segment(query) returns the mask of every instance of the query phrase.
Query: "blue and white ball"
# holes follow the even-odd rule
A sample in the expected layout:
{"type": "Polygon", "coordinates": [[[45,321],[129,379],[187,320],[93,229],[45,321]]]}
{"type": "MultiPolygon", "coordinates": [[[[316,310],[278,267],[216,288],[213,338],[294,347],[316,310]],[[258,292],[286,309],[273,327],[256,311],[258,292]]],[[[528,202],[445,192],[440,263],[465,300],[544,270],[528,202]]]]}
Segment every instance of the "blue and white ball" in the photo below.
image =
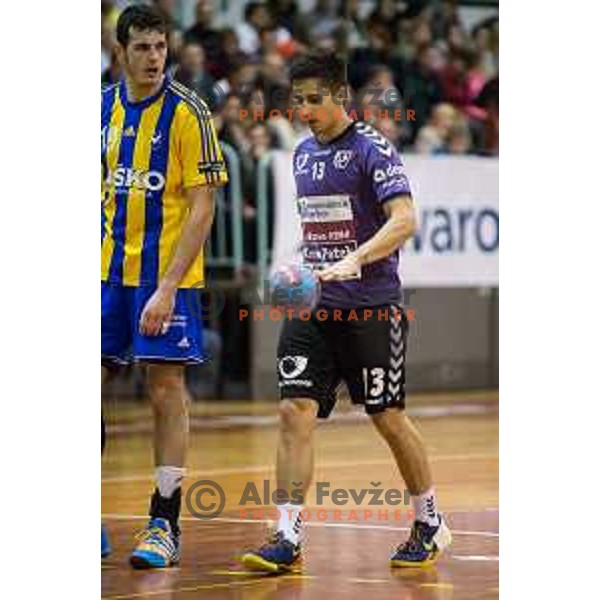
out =
{"type": "Polygon", "coordinates": [[[271,305],[282,310],[312,310],[317,306],[321,293],[321,286],[318,278],[311,269],[298,263],[289,262],[278,265],[271,271],[269,281],[269,300],[271,305]]]}

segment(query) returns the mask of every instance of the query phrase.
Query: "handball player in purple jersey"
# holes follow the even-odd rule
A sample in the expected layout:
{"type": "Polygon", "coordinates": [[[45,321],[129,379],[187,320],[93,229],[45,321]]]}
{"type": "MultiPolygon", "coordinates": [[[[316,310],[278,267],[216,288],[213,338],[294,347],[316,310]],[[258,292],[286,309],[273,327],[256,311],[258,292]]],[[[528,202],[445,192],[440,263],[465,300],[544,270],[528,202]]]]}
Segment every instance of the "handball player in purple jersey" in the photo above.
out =
{"type": "Polygon", "coordinates": [[[303,505],[313,476],[313,440],[317,421],[328,417],[335,405],[338,385],[345,381],[353,403],[362,404],[391,451],[412,498],[414,521],[410,534],[391,555],[391,565],[396,567],[430,565],[451,542],[451,533],[438,510],[429,463],[423,441],[405,411],[405,362],[408,322],[402,307],[402,291],[399,276],[399,250],[415,231],[415,211],[409,182],[397,150],[368,123],[352,121],[342,106],[348,97],[345,62],[331,53],[317,52],[300,57],[292,67],[294,109],[308,122],[313,135],[299,142],[293,154],[293,167],[303,239],[302,246],[303,263],[317,272],[323,288],[320,301],[308,320],[297,318],[285,320],[278,346],[277,365],[280,395],[280,430],[277,458],[277,487],[283,491],[276,534],[261,547],[242,556],[243,565],[252,570],[276,572],[294,569],[301,559],[303,505]]]}

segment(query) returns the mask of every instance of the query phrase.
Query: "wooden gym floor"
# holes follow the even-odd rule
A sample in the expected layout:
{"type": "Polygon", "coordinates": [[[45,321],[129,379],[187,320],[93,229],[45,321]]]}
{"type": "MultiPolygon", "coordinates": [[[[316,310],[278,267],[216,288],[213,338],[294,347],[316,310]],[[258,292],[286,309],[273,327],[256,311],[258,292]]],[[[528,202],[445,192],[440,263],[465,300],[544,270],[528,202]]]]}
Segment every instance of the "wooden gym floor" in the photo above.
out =
{"type": "MultiPolygon", "coordinates": [[[[314,485],[306,508],[312,512],[306,530],[303,572],[275,577],[244,573],[234,557],[264,541],[270,516],[251,505],[246,515],[241,514],[240,500],[247,482],[254,482],[261,495],[264,479],[273,482],[276,441],[276,403],[208,403],[193,406],[189,469],[183,493],[201,479],[212,480],[222,487],[226,498],[223,512],[213,520],[199,520],[182,504],[183,559],[179,568],[146,572],[132,572],[127,562],[136,531],[144,525],[153,476],[149,413],[147,407],[109,403],[104,407],[109,425],[109,439],[103,460],[102,519],[110,534],[114,553],[102,562],[102,596],[107,599],[150,598],[160,600],[202,598],[262,599],[376,598],[401,600],[448,599],[464,600],[498,598],[498,564],[498,398],[496,392],[409,397],[409,408],[429,447],[439,501],[455,537],[452,545],[435,566],[425,569],[389,569],[389,552],[406,537],[411,522],[404,506],[367,506],[370,492],[360,506],[351,501],[341,508],[330,500],[317,507],[314,485]]],[[[363,414],[343,403],[331,420],[322,424],[317,432],[315,481],[331,482],[330,489],[373,489],[373,482],[385,490],[405,490],[388,450],[363,414]]],[[[211,496],[203,496],[204,504],[210,504],[211,496]]],[[[192,510],[199,510],[192,498],[192,510]]]]}

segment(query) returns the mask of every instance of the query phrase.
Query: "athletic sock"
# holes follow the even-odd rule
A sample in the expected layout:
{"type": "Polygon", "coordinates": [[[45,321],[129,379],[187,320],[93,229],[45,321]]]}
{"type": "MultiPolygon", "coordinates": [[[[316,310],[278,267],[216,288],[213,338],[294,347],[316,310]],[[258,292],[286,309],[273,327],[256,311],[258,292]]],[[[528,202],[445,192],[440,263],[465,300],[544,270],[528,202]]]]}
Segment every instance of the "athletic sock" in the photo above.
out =
{"type": "Polygon", "coordinates": [[[437,508],[435,493],[432,487],[431,489],[420,495],[412,495],[412,502],[415,514],[415,520],[421,521],[431,526],[437,526],[441,522],[437,508]]]}
{"type": "Polygon", "coordinates": [[[177,488],[170,498],[165,498],[160,494],[158,489],[155,489],[151,499],[150,514],[150,518],[161,518],[168,521],[175,536],[178,536],[180,531],[178,523],[181,506],[181,488],[177,488]]]}
{"type": "Polygon", "coordinates": [[[185,469],[181,467],[169,466],[159,466],[156,470],[156,477],[157,487],[161,495],[165,498],[170,498],[176,489],[181,487],[181,483],[185,472],[185,469]]]}
{"type": "Polygon", "coordinates": [[[288,504],[279,505],[278,508],[280,514],[277,529],[278,532],[282,532],[285,538],[286,539],[295,545],[300,544],[301,531],[302,525],[300,516],[300,512],[303,510],[303,506],[287,503],[288,504]]]}
{"type": "Polygon", "coordinates": [[[179,528],[178,523],[181,507],[181,484],[185,470],[181,467],[161,466],[156,469],[156,473],[157,487],[154,492],[151,500],[150,515],[153,518],[162,518],[168,520],[172,530],[175,535],[179,535],[179,528]]]}

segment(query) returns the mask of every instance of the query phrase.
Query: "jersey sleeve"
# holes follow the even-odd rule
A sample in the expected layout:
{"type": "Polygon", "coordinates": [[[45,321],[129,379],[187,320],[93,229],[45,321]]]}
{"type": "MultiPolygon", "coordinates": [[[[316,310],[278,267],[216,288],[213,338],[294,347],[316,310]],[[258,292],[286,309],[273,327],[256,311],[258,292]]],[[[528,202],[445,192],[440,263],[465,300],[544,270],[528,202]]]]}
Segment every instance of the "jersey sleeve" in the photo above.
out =
{"type": "Polygon", "coordinates": [[[180,135],[180,154],[182,169],[183,188],[203,185],[216,186],[224,185],[229,181],[225,163],[209,109],[204,105],[184,103],[181,110],[180,135]]]}
{"type": "Polygon", "coordinates": [[[366,151],[366,176],[370,180],[373,194],[378,203],[382,204],[398,196],[412,196],[410,185],[402,160],[398,152],[382,135],[380,139],[371,139],[366,151]]]}

